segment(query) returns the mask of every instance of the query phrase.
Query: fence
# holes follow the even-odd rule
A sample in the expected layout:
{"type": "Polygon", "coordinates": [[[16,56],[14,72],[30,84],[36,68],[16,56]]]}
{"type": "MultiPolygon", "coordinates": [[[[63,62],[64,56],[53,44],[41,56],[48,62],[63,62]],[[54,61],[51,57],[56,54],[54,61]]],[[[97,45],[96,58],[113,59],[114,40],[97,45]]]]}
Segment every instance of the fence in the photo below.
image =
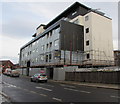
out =
{"type": "Polygon", "coordinates": [[[116,84],[120,84],[120,71],[118,71],[106,72],[102,71],[98,72],[100,71],[96,71],[94,72],[66,72],[65,76],[65,80],[68,81],[73,81],[86,82],[97,83],[101,83],[116,84]]]}

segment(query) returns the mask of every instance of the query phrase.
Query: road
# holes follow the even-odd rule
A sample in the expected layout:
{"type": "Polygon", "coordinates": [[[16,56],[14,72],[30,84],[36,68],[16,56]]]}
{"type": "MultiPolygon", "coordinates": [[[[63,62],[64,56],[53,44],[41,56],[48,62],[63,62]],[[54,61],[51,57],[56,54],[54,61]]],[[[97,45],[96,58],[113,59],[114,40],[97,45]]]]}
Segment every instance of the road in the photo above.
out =
{"type": "Polygon", "coordinates": [[[10,97],[12,102],[70,102],[70,104],[74,104],[76,102],[119,102],[120,100],[120,96],[118,92],[118,90],[110,89],[99,88],[91,87],[76,85],[63,84],[55,82],[49,81],[47,82],[49,83],[40,83],[30,82],[30,79],[25,77],[20,77],[20,78],[5,76],[3,74],[3,78],[2,79],[4,84],[3,85],[3,92],[10,97]],[[74,103],[71,103],[72,102],[74,103]]]}

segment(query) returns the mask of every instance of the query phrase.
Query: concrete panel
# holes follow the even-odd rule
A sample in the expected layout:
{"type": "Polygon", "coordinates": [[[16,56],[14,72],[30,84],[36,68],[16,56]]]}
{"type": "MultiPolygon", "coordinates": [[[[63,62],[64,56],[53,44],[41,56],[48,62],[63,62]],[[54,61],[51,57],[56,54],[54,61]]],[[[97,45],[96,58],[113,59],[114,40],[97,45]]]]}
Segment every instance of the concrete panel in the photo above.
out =
{"type": "Polygon", "coordinates": [[[54,68],[54,73],[53,80],[65,80],[65,70],[62,68],[54,68]]]}

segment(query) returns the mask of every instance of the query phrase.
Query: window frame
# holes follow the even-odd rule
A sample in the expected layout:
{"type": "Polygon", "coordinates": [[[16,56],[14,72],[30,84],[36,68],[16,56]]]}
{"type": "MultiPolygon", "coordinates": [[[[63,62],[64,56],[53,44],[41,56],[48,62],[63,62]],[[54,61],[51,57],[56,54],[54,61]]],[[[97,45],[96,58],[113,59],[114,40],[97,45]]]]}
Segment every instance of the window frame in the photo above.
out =
{"type": "Polygon", "coordinates": [[[90,30],[88,26],[85,30],[86,33],[89,33],[90,30]]]}

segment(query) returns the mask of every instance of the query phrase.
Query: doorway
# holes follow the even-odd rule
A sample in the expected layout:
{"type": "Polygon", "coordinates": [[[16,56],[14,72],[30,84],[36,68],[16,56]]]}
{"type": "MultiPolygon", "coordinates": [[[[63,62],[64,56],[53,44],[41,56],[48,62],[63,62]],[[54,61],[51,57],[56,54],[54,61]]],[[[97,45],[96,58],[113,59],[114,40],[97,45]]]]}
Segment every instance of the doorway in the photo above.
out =
{"type": "Polygon", "coordinates": [[[49,68],[50,74],[50,79],[53,79],[53,68],[49,68]]]}
{"type": "Polygon", "coordinates": [[[30,64],[30,60],[29,62],[28,60],[27,65],[26,75],[29,76],[29,72],[30,64]]]}

